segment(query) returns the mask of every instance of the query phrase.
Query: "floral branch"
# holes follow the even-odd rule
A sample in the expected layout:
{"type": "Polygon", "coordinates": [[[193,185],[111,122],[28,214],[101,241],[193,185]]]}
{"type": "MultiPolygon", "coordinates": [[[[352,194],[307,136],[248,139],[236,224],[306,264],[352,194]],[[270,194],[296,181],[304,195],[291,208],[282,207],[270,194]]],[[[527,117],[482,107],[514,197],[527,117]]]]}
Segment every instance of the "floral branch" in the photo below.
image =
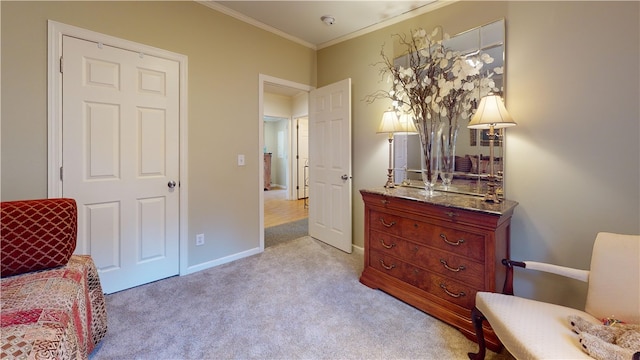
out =
{"type": "Polygon", "coordinates": [[[496,87],[492,79],[493,73],[481,74],[484,64],[490,64],[493,60],[488,54],[476,55],[463,55],[446,47],[444,44],[450,37],[444,33],[440,39],[436,40],[440,28],[436,28],[429,34],[423,29],[412,30],[411,35],[397,34],[392,35],[405,50],[406,66],[398,65],[384,53],[384,45],[380,53],[382,61],[375,65],[381,66],[380,75],[391,85],[388,91],[379,90],[367,96],[365,100],[370,103],[383,98],[391,99],[397,111],[410,114],[418,131],[427,164],[428,176],[431,180],[431,170],[428,165],[431,154],[431,144],[428,134],[434,131],[439,123],[446,123],[451,134],[458,126],[458,121],[469,119],[480,98],[496,87]]]}

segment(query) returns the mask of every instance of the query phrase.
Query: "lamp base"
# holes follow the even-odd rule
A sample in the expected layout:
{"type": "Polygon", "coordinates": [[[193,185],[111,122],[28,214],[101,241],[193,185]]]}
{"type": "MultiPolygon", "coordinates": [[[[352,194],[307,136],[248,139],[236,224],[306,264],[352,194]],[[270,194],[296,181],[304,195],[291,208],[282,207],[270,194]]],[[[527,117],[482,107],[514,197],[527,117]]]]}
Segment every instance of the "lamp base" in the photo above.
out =
{"type": "Polygon", "coordinates": [[[487,185],[487,192],[485,195],[484,201],[487,202],[495,203],[499,203],[502,201],[501,200],[496,192],[496,189],[498,185],[491,176],[487,185]]]}
{"type": "Polygon", "coordinates": [[[383,186],[386,188],[395,188],[395,184],[393,180],[393,169],[389,168],[387,177],[388,177],[386,184],[383,186]]]}

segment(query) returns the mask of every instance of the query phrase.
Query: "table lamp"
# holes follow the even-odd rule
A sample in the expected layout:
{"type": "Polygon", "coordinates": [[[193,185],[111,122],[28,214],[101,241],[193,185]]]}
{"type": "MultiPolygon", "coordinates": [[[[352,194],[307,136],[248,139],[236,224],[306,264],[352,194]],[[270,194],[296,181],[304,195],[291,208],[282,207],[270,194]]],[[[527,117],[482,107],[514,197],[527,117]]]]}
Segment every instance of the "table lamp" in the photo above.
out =
{"type": "Polygon", "coordinates": [[[494,166],[494,147],[495,129],[510,127],[516,125],[516,123],[507,111],[500,96],[493,94],[489,94],[481,99],[480,103],[477,110],[470,121],[467,127],[471,129],[489,129],[490,165],[490,173],[488,178],[487,191],[485,198],[485,202],[499,203],[500,199],[496,193],[496,189],[497,185],[495,181],[494,166]]]}
{"type": "Polygon", "coordinates": [[[388,133],[389,151],[389,164],[387,177],[387,181],[384,187],[389,188],[395,188],[395,185],[393,177],[393,141],[394,133],[398,132],[402,130],[399,121],[398,117],[395,110],[390,108],[383,113],[382,119],[377,131],[378,134],[383,133],[388,133]]]}

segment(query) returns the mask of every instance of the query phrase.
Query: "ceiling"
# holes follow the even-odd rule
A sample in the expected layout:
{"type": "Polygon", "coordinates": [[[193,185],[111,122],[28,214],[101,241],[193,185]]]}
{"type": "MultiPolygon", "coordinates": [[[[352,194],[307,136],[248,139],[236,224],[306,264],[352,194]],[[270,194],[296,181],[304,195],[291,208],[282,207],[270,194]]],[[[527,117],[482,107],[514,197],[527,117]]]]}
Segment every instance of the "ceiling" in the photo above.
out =
{"type": "Polygon", "coordinates": [[[406,19],[432,10],[451,2],[453,0],[372,1],[359,0],[353,1],[246,1],[242,0],[230,1],[196,0],[202,4],[236,18],[314,49],[319,49],[406,19]],[[332,16],[335,20],[331,26],[321,20],[321,16],[332,16]]]}
{"type": "MultiPolygon", "coordinates": [[[[407,19],[443,6],[456,0],[368,1],[364,0],[346,1],[314,1],[310,0],[294,1],[249,1],[241,0],[229,1],[195,0],[200,3],[223,13],[313,49],[320,49],[407,19]],[[324,16],[331,16],[336,20],[330,25],[320,20],[324,16]]],[[[300,90],[273,84],[265,83],[265,92],[288,96],[295,96],[300,90]]]]}

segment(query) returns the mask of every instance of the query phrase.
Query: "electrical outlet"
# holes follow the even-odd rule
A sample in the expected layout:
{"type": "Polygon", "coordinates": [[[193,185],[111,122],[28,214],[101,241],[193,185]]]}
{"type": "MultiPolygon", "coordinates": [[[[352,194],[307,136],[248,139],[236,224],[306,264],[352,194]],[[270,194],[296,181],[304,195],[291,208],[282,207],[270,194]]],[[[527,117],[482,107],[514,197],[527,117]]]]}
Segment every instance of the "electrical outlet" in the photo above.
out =
{"type": "Polygon", "coordinates": [[[204,234],[197,234],[196,237],[196,246],[199,246],[204,245],[205,241],[205,237],[204,234]]]}
{"type": "Polygon", "coordinates": [[[241,154],[239,154],[237,158],[237,162],[238,166],[244,166],[245,164],[245,155],[241,154]]]}

